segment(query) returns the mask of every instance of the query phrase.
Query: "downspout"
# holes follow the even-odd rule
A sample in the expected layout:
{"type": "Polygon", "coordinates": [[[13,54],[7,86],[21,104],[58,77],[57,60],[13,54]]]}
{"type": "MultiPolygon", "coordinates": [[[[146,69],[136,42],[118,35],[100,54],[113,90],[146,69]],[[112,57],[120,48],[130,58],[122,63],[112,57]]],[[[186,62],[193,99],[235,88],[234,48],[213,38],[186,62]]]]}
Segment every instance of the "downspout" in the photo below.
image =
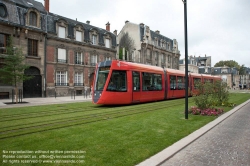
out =
{"type": "Polygon", "coordinates": [[[47,69],[46,71],[47,67],[47,23],[48,25],[47,21],[48,11],[47,11],[46,15],[46,19],[45,23],[46,21],[45,25],[46,23],[45,29],[46,27],[45,31],[44,40],[44,97],[46,97],[47,82],[47,69]]]}

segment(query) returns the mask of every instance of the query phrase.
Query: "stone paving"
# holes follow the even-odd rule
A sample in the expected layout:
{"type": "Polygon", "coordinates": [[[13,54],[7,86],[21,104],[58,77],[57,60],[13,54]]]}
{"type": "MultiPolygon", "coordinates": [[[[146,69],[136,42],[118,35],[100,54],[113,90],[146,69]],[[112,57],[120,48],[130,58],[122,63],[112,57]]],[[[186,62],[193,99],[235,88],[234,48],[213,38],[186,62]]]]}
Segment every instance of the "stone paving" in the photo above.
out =
{"type": "Polygon", "coordinates": [[[160,165],[162,166],[250,166],[250,102],[229,117],[192,143],[169,159],[160,165]]]}

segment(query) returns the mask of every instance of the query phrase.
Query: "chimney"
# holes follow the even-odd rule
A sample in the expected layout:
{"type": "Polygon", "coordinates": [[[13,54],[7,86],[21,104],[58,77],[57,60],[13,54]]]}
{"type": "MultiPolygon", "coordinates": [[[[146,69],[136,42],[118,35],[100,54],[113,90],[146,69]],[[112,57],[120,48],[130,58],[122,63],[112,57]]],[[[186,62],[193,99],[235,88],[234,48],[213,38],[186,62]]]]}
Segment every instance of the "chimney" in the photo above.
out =
{"type": "Polygon", "coordinates": [[[160,31],[158,30],[154,31],[158,34],[160,34],[160,31]]]}
{"type": "Polygon", "coordinates": [[[117,31],[116,29],[113,33],[117,36],[117,31]]]}
{"type": "Polygon", "coordinates": [[[89,24],[90,24],[90,21],[87,20],[86,23],[89,24]]]}
{"type": "Polygon", "coordinates": [[[139,24],[141,25],[139,26],[144,27],[144,24],[142,23],[139,24]]]}
{"type": "Polygon", "coordinates": [[[106,25],[106,30],[109,31],[110,31],[110,25],[109,21],[106,25]]]}
{"type": "Polygon", "coordinates": [[[49,11],[49,0],[44,0],[45,2],[44,3],[45,9],[48,13],[49,11]]]}

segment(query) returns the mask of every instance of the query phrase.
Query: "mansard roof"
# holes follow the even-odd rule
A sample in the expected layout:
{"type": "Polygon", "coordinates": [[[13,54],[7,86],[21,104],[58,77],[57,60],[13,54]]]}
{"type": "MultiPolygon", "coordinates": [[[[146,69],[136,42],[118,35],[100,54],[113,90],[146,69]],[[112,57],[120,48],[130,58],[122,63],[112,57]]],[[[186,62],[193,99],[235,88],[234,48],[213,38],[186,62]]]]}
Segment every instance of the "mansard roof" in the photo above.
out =
{"type": "MultiPolygon", "coordinates": [[[[167,37],[155,32],[151,30],[150,29],[151,40],[155,40],[153,39],[157,38],[159,43],[161,40],[165,41],[170,44],[170,48],[172,51],[173,47],[173,40],[167,37]]],[[[144,26],[139,25],[140,27],[140,40],[143,41],[143,38],[145,34],[145,26],[143,25],[144,26]]]]}
{"type": "Polygon", "coordinates": [[[18,6],[26,8],[32,8],[32,7],[38,10],[38,11],[46,13],[46,11],[42,3],[34,0],[11,0],[17,4],[17,6],[18,6]]]}
{"type": "Polygon", "coordinates": [[[109,34],[111,36],[112,40],[112,45],[115,46],[116,46],[116,36],[112,33],[104,29],[85,23],[79,22],[79,21],[64,17],[64,16],[57,15],[53,13],[49,13],[49,14],[47,17],[47,21],[48,27],[47,29],[48,33],[52,33],[56,34],[56,22],[61,19],[66,21],[68,25],[68,37],[70,38],[74,38],[74,27],[77,25],[79,25],[83,27],[84,29],[84,41],[86,42],[90,41],[90,37],[89,35],[92,30],[96,30],[99,35],[99,44],[101,45],[105,45],[104,43],[104,39],[103,37],[107,34],[109,34]]]}

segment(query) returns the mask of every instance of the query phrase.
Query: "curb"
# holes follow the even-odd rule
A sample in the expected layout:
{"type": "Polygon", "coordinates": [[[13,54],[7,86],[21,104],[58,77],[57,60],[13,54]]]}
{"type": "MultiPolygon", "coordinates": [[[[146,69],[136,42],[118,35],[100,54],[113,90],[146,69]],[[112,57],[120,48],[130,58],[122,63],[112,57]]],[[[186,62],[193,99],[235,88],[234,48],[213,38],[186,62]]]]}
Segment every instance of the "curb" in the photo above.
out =
{"type": "Polygon", "coordinates": [[[204,126],[199,129],[195,131],[189,135],[183,138],[177,142],[170,146],[153,156],[145,160],[137,165],[135,166],[158,166],[166,161],[172,157],[177,153],[193,142],[206,133],[210,130],[233,114],[241,108],[250,102],[250,99],[245,102],[237,106],[231,110],[220,116],[213,121],[204,126]]]}

